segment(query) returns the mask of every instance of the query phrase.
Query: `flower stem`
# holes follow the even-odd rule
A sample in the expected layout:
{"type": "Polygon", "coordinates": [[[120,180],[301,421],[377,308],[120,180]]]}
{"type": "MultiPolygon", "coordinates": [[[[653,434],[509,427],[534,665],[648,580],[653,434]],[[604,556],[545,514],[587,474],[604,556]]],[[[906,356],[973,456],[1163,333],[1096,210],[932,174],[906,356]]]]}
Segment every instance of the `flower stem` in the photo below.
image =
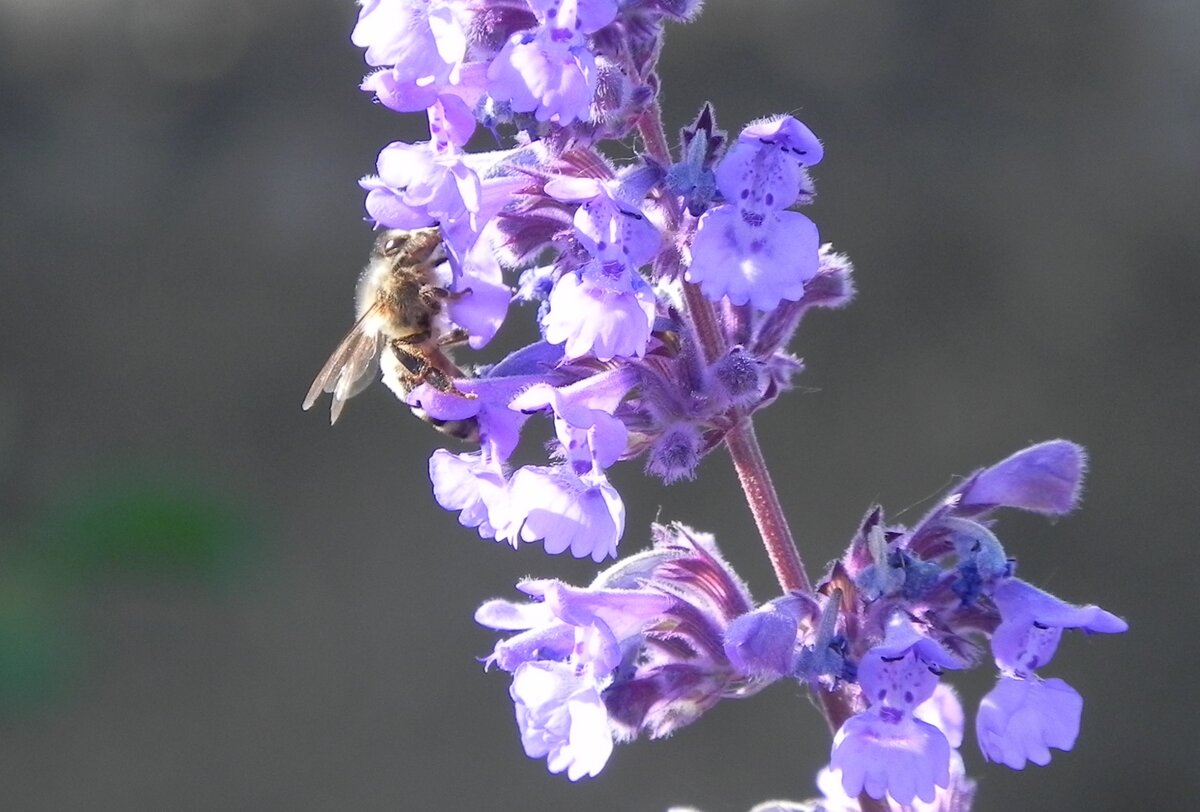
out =
{"type": "Polygon", "coordinates": [[[801,559],[765,462],[751,419],[747,416],[727,432],[725,440],[737,474],[781,588],[785,593],[796,591],[812,594],[812,585],[801,559]]]}

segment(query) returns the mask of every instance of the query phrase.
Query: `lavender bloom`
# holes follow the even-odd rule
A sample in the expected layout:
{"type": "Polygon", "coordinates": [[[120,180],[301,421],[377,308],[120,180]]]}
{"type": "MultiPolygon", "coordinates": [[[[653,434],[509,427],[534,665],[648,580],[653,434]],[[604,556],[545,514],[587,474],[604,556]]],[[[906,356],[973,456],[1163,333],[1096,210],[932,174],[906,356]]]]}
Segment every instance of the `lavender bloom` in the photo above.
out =
{"type": "Polygon", "coordinates": [[[817,274],[819,241],[816,226],[804,215],[786,210],[806,194],[804,167],[818,162],[824,154],[820,144],[805,126],[789,116],[749,125],[716,168],[716,184],[727,203],[705,212],[698,223],[686,279],[700,285],[705,294],[714,301],[726,296],[735,305],[749,304],[758,309],[774,309],[782,300],[797,301],[804,295],[804,283],[817,274]]]}
{"type": "Polygon", "coordinates": [[[551,772],[566,771],[571,780],[598,773],[610,754],[613,740],[631,740],[643,731],[656,739],[691,722],[723,697],[750,696],[769,682],[739,672],[725,656],[720,641],[731,620],[753,608],[745,587],[719,555],[712,539],[679,526],[656,528],[655,546],[603,571],[589,588],[577,589],[555,581],[524,581],[518,587],[535,601],[524,605],[496,599],[484,604],[475,615],[481,625],[518,633],[500,642],[486,661],[514,674],[512,694],[526,754],[536,758],[547,757],[551,772]]]}

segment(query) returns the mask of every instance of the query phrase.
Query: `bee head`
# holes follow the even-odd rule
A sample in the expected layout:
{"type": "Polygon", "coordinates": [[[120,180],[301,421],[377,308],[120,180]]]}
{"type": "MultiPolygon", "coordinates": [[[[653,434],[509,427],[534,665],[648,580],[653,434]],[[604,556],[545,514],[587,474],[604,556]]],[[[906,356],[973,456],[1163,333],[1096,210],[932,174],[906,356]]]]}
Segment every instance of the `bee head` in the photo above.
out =
{"type": "Polygon", "coordinates": [[[418,229],[394,229],[386,231],[378,237],[375,246],[377,254],[392,261],[407,264],[422,264],[429,260],[442,245],[441,230],[436,226],[418,229]]]}

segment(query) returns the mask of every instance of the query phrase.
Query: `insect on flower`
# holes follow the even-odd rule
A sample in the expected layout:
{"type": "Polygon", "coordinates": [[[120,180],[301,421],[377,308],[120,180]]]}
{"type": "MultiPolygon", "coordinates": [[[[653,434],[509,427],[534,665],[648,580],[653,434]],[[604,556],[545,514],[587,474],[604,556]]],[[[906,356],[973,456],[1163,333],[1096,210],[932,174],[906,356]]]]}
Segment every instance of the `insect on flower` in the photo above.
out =
{"type": "MultiPolygon", "coordinates": [[[[337,420],[346,401],[369,386],[376,369],[382,367],[384,381],[402,398],[413,388],[425,382],[443,392],[471,399],[476,396],[459,390],[452,381],[465,376],[448,355],[448,349],[467,340],[466,331],[450,323],[443,311],[443,304],[456,295],[447,290],[449,271],[440,230],[437,226],[412,230],[396,229],[385,231],[378,237],[357,285],[357,321],[318,372],[302,405],[309,410],[323,391],[332,393],[331,424],[337,420]]],[[[414,408],[414,412],[448,434],[468,441],[477,438],[475,420],[437,422],[414,408]]]]}

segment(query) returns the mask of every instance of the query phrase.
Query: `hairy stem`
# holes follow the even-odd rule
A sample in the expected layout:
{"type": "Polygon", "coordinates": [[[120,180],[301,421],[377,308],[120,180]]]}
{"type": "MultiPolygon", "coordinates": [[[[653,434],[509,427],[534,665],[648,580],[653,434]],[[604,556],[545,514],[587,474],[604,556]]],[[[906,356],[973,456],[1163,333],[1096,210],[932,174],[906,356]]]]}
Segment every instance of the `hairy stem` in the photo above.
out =
{"type": "Polygon", "coordinates": [[[785,593],[795,591],[812,593],[812,585],[799,554],[776,490],[773,484],[750,418],[746,417],[727,432],[725,440],[736,471],[781,588],[785,593]]]}

